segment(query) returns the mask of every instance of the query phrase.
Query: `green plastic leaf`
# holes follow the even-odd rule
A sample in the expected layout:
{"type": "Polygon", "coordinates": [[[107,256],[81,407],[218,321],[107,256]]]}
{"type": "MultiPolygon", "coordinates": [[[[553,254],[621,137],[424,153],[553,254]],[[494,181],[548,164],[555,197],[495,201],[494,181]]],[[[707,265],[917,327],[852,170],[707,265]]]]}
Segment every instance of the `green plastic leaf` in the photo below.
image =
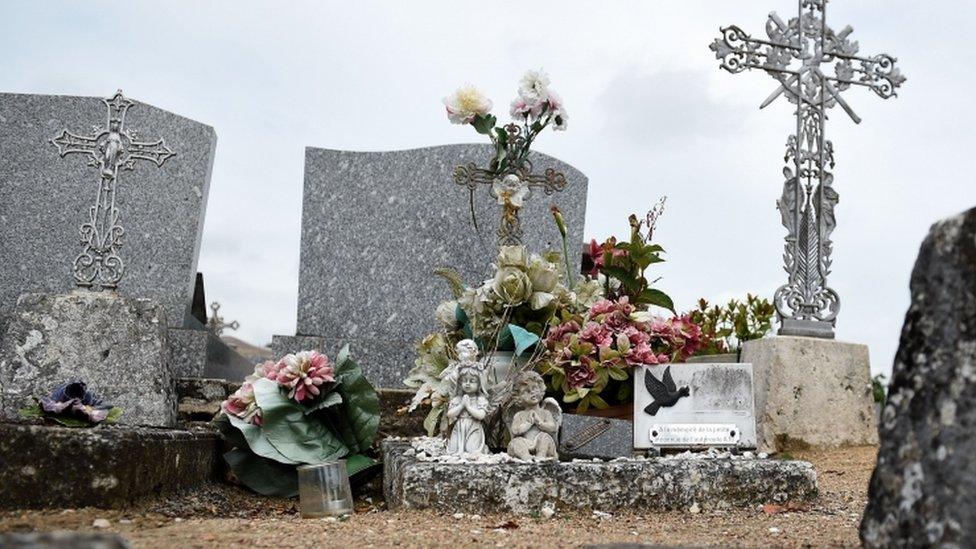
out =
{"type": "Polygon", "coordinates": [[[610,378],[619,381],[626,381],[629,377],[627,372],[622,368],[618,366],[611,366],[608,370],[610,378]]]}
{"type": "Polygon", "coordinates": [[[508,324],[508,329],[513,339],[514,343],[515,355],[520,356],[527,350],[536,344],[540,340],[539,336],[521,327],[514,324],[508,324]]]}
{"type": "Polygon", "coordinates": [[[36,404],[20,409],[18,413],[21,417],[31,419],[36,419],[43,418],[44,414],[39,404],[36,404]]]}
{"type": "Polygon", "coordinates": [[[224,459],[230,467],[236,477],[249,488],[263,495],[281,497],[295,497],[298,493],[297,468],[293,465],[285,465],[269,459],[263,458],[245,450],[236,449],[224,454],[224,459]]]}
{"type": "Polygon", "coordinates": [[[335,369],[336,379],[342,383],[337,389],[343,397],[343,405],[328,409],[331,411],[341,409],[346,420],[350,427],[355,439],[355,445],[349,445],[350,453],[360,453],[371,447],[378,431],[380,416],[379,398],[375,390],[363,374],[362,369],[349,357],[349,349],[347,344],[338,354],[335,369]]]}
{"type": "Polygon", "coordinates": [[[95,425],[85,420],[54,415],[50,415],[48,416],[44,416],[63,426],[75,428],[92,427],[95,425]]]}
{"type": "Polygon", "coordinates": [[[423,424],[428,436],[433,437],[436,435],[438,423],[443,409],[440,407],[432,407],[432,408],[425,418],[423,424]]]}
{"type": "Polygon", "coordinates": [[[298,461],[290,459],[282,454],[270,441],[261,427],[254,425],[234,416],[229,416],[225,415],[230,424],[242,434],[246,443],[246,447],[259,456],[267,458],[281,463],[290,464],[298,463],[298,461]]]}
{"type": "Polygon", "coordinates": [[[354,454],[345,458],[346,462],[347,472],[350,477],[378,464],[379,462],[369,457],[362,454],[354,454]]]}
{"type": "Polygon", "coordinates": [[[673,300],[668,295],[661,291],[653,288],[647,288],[639,296],[641,302],[661,307],[671,311],[675,312],[673,300]]]}
{"type": "Polygon", "coordinates": [[[289,398],[276,382],[266,379],[258,379],[253,383],[255,398],[262,412],[262,430],[273,447],[290,461],[304,463],[319,463],[336,459],[348,454],[350,449],[317,417],[306,416],[304,407],[289,398]]]}
{"type": "Polygon", "coordinates": [[[479,134],[490,135],[494,129],[497,118],[489,114],[487,115],[477,115],[471,124],[479,134]]]}
{"type": "Polygon", "coordinates": [[[310,406],[305,406],[305,414],[307,415],[319,410],[334,406],[342,403],[342,399],[341,394],[334,390],[333,391],[319,398],[317,402],[310,406]]]}
{"type": "Polygon", "coordinates": [[[114,424],[118,422],[125,411],[121,408],[117,407],[113,407],[109,412],[105,420],[104,419],[105,423],[110,424],[114,424]]]}

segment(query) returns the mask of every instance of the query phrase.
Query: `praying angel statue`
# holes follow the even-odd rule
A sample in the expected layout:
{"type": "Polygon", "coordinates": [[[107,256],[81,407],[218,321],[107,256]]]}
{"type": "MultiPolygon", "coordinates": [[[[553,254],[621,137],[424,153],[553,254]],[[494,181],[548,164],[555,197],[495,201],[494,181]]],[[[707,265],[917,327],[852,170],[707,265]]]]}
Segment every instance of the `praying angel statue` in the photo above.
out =
{"type": "Polygon", "coordinates": [[[467,339],[459,342],[456,347],[459,360],[449,368],[454,368],[456,377],[455,395],[449,402],[446,414],[449,426],[447,452],[456,455],[473,455],[490,453],[486,441],[484,421],[489,411],[489,397],[484,365],[478,360],[478,348],[474,341],[467,339]]]}

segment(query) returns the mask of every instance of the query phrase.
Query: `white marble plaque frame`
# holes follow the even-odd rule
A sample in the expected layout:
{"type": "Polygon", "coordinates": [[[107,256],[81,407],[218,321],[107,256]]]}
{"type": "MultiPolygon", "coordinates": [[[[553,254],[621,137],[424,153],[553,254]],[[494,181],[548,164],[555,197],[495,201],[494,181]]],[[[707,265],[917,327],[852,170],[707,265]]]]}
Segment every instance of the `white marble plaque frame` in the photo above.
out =
{"type": "Polygon", "coordinates": [[[639,449],[662,448],[698,448],[717,447],[746,449],[757,447],[752,364],[731,364],[681,363],[639,367],[634,372],[634,448],[639,449]],[[667,372],[674,381],[673,404],[666,399],[652,416],[647,409],[655,400],[645,383],[645,376],[649,373],[658,381],[664,383],[667,372]],[[694,436],[696,427],[713,429],[718,434],[717,425],[730,432],[735,429],[736,435],[694,436]],[[659,434],[654,441],[651,434],[655,429],[659,434]]]}

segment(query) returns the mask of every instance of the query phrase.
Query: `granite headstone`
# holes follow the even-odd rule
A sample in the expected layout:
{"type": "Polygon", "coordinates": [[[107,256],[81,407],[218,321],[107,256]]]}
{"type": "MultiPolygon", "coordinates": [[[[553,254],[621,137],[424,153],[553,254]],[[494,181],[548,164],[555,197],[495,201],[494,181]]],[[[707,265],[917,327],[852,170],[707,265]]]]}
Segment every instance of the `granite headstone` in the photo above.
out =
{"type": "MultiPolygon", "coordinates": [[[[468,188],[453,183],[454,166],[473,162],[486,165],[494,151],[490,145],[461,144],[391,152],[354,152],[306,148],[297,330],[298,336],[315,336],[323,351],[333,352],[347,342],[373,384],[384,387],[402,387],[402,380],[414,361],[414,344],[437,327],[433,314],[438,303],[451,297],[449,286],[432,274],[440,266],[455,268],[468,284],[479,285],[488,275],[497,252],[496,235],[501,209],[484,188],[475,191],[472,199],[481,237],[472,224],[468,188]]],[[[551,167],[566,174],[567,189],[551,196],[536,191],[521,212],[525,244],[532,250],[561,249],[561,240],[548,208],[554,203],[560,207],[569,226],[570,249],[579,249],[583,235],[588,180],[580,171],[547,155],[532,153],[537,174],[551,167]]],[[[276,354],[298,350],[310,341],[276,336],[274,346],[276,354]]],[[[578,269],[580,257],[573,257],[574,269],[578,269]]]]}
{"type": "Polygon", "coordinates": [[[639,449],[662,448],[703,448],[707,447],[756,448],[756,424],[754,412],[753,377],[752,364],[714,364],[686,363],[642,366],[635,371],[634,384],[634,447],[639,449]]]}
{"type": "Polygon", "coordinates": [[[976,208],[936,224],[922,245],[911,278],[911,305],[907,312],[893,367],[892,378],[879,428],[880,446],[860,532],[864,547],[976,547],[976,377],[976,208]]]}
{"type": "MultiPolygon", "coordinates": [[[[81,251],[79,229],[92,205],[100,176],[83,155],[61,156],[51,140],[66,130],[83,136],[106,125],[106,105],[100,97],[56,96],[0,93],[0,99],[0,249],[0,325],[12,311],[19,296],[26,293],[61,293],[73,288],[72,261],[81,251]]],[[[162,303],[170,326],[183,326],[190,308],[216,141],[213,128],[138,101],[126,114],[125,127],[142,139],[162,139],[176,154],[159,167],[142,161],[120,178],[116,199],[125,233],[121,251],[127,268],[118,290],[123,297],[146,298],[162,303]]]]}

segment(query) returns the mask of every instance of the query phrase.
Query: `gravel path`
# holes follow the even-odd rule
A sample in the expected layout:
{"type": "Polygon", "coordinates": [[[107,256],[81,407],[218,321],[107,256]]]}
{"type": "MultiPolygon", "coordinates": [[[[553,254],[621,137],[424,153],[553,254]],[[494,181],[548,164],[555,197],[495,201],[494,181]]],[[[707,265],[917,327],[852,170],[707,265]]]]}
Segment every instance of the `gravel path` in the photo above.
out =
{"type": "Polygon", "coordinates": [[[357,514],[345,521],[325,519],[303,520],[298,517],[295,502],[255,496],[231,486],[213,486],[173,499],[152,501],[128,511],[88,509],[0,513],[0,532],[68,530],[119,532],[136,547],[198,547],[241,546],[278,548],[289,547],[420,547],[443,546],[566,547],[592,544],[629,543],[763,547],[774,546],[858,546],[857,529],[866,500],[867,483],[874,465],[876,447],[798,453],[795,457],[813,461],[818,471],[822,497],[808,509],[760,508],[730,512],[673,512],[648,515],[618,515],[602,517],[581,513],[558,513],[551,519],[499,516],[446,516],[423,512],[386,512],[377,494],[362,496],[357,502],[357,514]],[[94,528],[97,519],[103,528],[94,528]]]}

